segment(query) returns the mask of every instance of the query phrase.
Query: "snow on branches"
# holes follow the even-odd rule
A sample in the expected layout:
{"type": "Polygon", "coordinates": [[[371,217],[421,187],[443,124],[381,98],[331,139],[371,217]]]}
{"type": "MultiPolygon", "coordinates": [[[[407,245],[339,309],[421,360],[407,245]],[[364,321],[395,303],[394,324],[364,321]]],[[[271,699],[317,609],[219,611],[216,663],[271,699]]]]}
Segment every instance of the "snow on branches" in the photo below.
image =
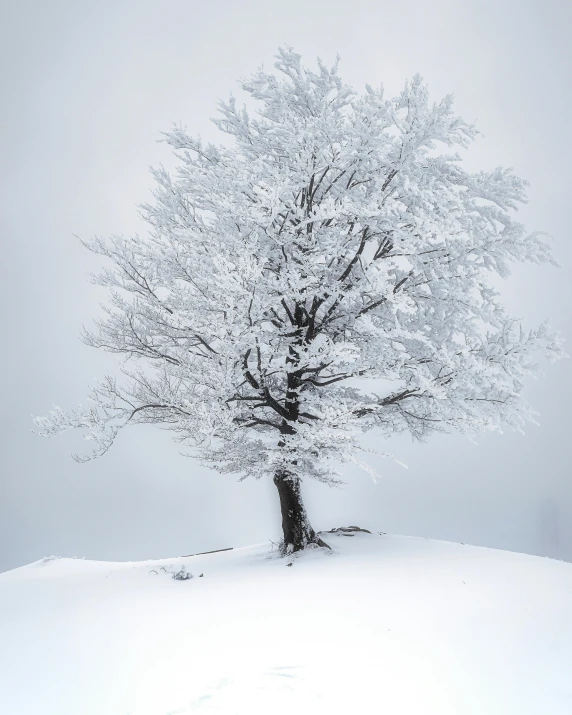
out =
{"type": "Polygon", "coordinates": [[[140,361],[138,370],[123,366],[121,379],[107,378],[92,391],[90,409],[67,413],[58,409],[36,421],[45,436],[78,427],[96,446],[89,458],[105,452],[123,426],[153,422],[174,431],[176,439],[217,470],[258,477],[281,472],[335,482],[335,462],[356,459],[359,432],[375,427],[382,437],[405,431],[420,439],[437,430],[490,431],[507,424],[517,428],[533,415],[521,396],[525,377],[534,370],[533,356],[540,353],[554,359],[562,354],[559,338],[544,325],[528,333],[507,315],[487,277],[492,273],[508,276],[512,261],[554,262],[542,233],[527,233],[511,214],[525,199],[525,182],[500,167],[488,173],[467,174],[452,149],[469,145],[477,130],[453,114],[451,96],[433,105],[419,76],[414,78],[394,100],[368,85],[361,96],[342,83],[337,66],[308,70],[291,49],[280,49],[273,75],[260,70],[241,84],[255,102],[252,115],[231,100],[219,104],[218,128],[233,138],[232,147],[205,145],[178,127],[165,135],[180,161],[175,175],[155,169],[155,203],[142,207],[150,229],[146,236],[92,241],[88,248],[110,260],[96,282],[111,289],[106,313],[84,337],[88,344],[140,361]]]}

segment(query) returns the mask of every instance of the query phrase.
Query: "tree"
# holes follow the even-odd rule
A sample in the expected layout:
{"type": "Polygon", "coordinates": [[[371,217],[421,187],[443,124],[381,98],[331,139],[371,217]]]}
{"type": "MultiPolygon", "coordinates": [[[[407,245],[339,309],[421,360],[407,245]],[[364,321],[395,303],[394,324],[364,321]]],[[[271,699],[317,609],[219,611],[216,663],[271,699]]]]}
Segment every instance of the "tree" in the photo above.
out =
{"type": "Polygon", "coordinates": [[[468,174],[448,147],[466,147],[477,135],[476,129],[453,114],[451,96],[434,105],[418,75],[391,101],[369,85],[361,96],[340,81],[337,61],[331,69],[318,61],[317,73],[306,68],[292,49],[279,49],[276,75],[259,70],[241,86],[259,106],[253,117],[233,99],[220,103],[216,127],[233,138],[230,148],[203,143],[177,127],[165,135],[180,162],[175,177],[162,168],[152,171],[157,184],[153,203],[142,207],[150,231],[145,236],[91,241],[86,246],[112,263],[94,280],[112,292],[104,317],[83,337],[87,344],[125,357],[119,381],[110,375],[91,391],[91,408],[67,413],[58,408],[36,422],[45,437],[77,427],[96,447],[79,461],[106,453],[121,428],[142,422],[165,426],[202,461],[221,472],[258,477],[271,474],[279,492],[285,550],[298,550],[320,541],[310,524],[301,498],[300,483],[305,476],[331,484],[339,481],[335,463],[358,459],[360,433],[375,427],[383,438],[404,431],[421,441],[433,432],[495,430],[506,424],[518,428],[534,415],[522,398],[523,378],[534,369],[533,356],[537,351],[553,359],[561,355],[560,341],[545,325],[527,332],[507,315],[487,277],[494,273],[507,277],[512,261],[554,262],[543,234],[526,232],[510,215],[525,198],[525,183],[506,169],[468,174]]]}

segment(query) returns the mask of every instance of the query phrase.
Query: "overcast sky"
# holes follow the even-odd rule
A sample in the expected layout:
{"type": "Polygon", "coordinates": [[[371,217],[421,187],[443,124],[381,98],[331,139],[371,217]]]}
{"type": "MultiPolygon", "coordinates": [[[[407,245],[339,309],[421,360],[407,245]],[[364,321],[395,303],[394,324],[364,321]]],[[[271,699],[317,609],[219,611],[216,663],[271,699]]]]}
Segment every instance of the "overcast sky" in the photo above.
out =
{"type": "MultiPolygon", "coordinates": [[[[572,88],[572,4],[563,0],[351,0],[215,0],[99,0],[0,0],[1,106],[0,116],[1,328],[0,572],[49,555],[124,560],[165,557],[280,538],[279,504],[273,483],[218,475],[179,455],[168,433],[144,426],[124,431],[109,454],[82,466],[70,460],[74,438],[46,441],[32,434],[31,415],[43,414],[56,404],[66,408],[85,401],[88,383],[114,365],[114,358],[82,345],[77,334],[97,313],[101,290],[89,284],[88,273],[99,264],[74,238],[144,230],[135,207],[150,198],[149,165],[172,164],[168,148],[155,140],[176,121],[211,141],[218,138],[212,123],[217,99],[238,91],[236,81],[263,64],[269,68],[278,45],[291,44],[312,65],[317,55],[330,64],[339,52],[343,79],[357,88],[383,83],[391,96],[417,71],[424,76],[435,99],[454,91],[457,111],[485,134],[466,158],[471,169],[510,166],[530,182],[530,201],[520,215],[530,229],[551,232],[562,266],[518,269],[504,288],[509,309],[529,327],[549,316],[568,339],[572,332],[572,250],[570,241],[572,88]]],[[[439,436],[422,446],[401,438],[379,445],[408,464],[409,470],[371,458],[384,477],[375,485],[367,475],[349,468],[343,490],[306,482],[304,492],[311,521],[317,529],[356,524],[382,531],[444,539],[572,559],[572,362],[560,361],[529,387],[528,397],[540,413],[540,427],[530,426],[525,436],[511,433],[479,437],[477,447],[461,436],[439,436]]]]}

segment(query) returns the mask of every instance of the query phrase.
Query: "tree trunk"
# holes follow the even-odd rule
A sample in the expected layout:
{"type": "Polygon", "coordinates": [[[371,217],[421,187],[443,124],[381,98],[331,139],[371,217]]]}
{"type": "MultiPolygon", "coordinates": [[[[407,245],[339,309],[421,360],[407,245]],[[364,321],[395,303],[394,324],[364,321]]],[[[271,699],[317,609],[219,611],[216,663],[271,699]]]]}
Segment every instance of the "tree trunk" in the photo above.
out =
{"type": "Polygon", "coordinates": [[[310,544],[314,544],[329,548],[327,544],[315,533],[309,521],[301,496],[300,479],[283,472],[278,472],[274,477],[274,482],[277,487],[279,494],[282,518],[282,523],[285,553],[300,551],[310,544]]]}

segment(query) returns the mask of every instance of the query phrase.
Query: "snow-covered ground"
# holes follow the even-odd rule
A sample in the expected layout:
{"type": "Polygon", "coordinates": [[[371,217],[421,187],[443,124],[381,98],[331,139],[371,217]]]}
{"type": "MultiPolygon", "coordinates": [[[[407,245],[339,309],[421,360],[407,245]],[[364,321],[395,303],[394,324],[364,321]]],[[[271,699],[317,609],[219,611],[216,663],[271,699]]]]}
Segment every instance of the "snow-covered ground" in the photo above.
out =
{"type": "Polygon", "coordinates": [[[547,559],[456,544],[358,532],[353,536],[326,534],[334,552],[316,550],[295,558],[278,559],[267,544],[192,557],[133,563],[112,563],[67,559],[47,559],[0,575],[0,714],[5,715],[212,715],[351,714],[416,715],[570,715],[572,711],[572,565],[547,559]],[[169,572],[184,565],[195,577],[185,581],[174,580],[169,572]]]}

